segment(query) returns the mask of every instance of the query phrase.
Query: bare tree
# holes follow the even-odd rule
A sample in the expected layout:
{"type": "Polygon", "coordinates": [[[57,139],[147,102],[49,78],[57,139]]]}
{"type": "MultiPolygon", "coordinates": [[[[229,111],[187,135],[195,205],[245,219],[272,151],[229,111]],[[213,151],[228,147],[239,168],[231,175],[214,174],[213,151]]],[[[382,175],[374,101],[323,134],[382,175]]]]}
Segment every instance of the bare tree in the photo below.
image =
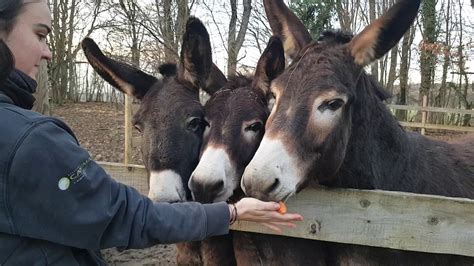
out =
{"type": "Polygon", "coordinates": [[[434,53],[437,41],[438,34],[436,10],[436,0],[427,0],[422,2],[421,15],[421,31],[423,40],[420,46],[420,61],[421,79],[419,99],[420,103],[421,103],[424,96],[430,96],[430,89],[434,82],[436,59],[436,54],[434,53]]]}
{"type": "Polygon", "coordinates": [[[36,100],[32,109],[34,111],[41,113],[45,115],[50,115],[49,94],[49,86],[47,68],[47,62],[43,61],[40,66],[39,71],[37,77],[37,82],[38,84],[36,92],[34,95],[36,100]]]}
{"type": "Polygon", "coordinates": [[[248,26],[251,12],[252,8],[251,4],[252,0],[243,0],[243,11],[238,32],[237,31],[238,14],[237,9],[237,0],[230,0],[231,8],[231,18],[229,23],[228,44],[228,51],[227,71],[228,75],[235,75],[236,71],[238,59],[238,55],[244,41],[248,26]]]}

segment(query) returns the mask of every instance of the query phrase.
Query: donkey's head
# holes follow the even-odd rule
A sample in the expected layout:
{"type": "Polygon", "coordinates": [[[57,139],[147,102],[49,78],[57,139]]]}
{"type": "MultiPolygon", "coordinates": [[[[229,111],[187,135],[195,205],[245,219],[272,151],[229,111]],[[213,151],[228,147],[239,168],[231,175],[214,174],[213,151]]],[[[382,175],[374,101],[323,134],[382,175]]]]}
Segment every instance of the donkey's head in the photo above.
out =
{"type": "Polygon", "coordinates": [[[206,124],[204,117],[204,110],[199,101],[199,87],[211,94],[219,89],[226,81],[225,76],[212,64],[211,49],[209,36],[203,24],[197,18],[190,18],[187,24],[182,47],[179,66],[167,64],[159,67],[163,78],[158,79],[145,73],[134,67],[111,59],[105,56],[91,39],[85,39],[82,43],[83,49],[90,63],[99,74],[112,85],[122,92],[141,100],[140,107],[133,118],[133,126],[142,133],[142,154],[144,163],[149,173],[149,197],[156,201],[183,201],[190,198],[190,193],[186,186],[191,173],[197,164],[202,137],[206,124]]]}
{"type": "Polygon", "coordinates": [[[354,105],[363,101],[360,97],[377,97],[376,92],[368,91],[370,86],[365,86],[360,77],[364,74],[363,67],[387,53],[399,40],[415,19],[421,0],[401,0],[389,9],[387,13],[366,28],[348,42],[313,42],[303,25],[281,0],[264,0],[265,9],[274,34],[280,36],[284,42],[285,51],[293,60],[292,65],[273,81],[270,88],[276,98],[276,103],[266,123],[266,133],[254,157],[244,172],[241,185],[246,194],[265,199],[280,200],[285,199],[298,191],[313,178],[320,182],[328,182],[334,179],[343,163],[351,134],[352,123],[355,110],[354,105]]]}
{"type": "Polygon", "coordinates": [[[201,158],[189,181],[189,186],[195,200],[203,202],[210,202],[225,201],[234,194],[234,190],[239,189],[240,179],[246,166],[250,161],[258,147],[264,133],[264,126],[269,113],[268,107],[269,83],[284,70],[285,60],[281,40],[276,37],[272,37],[258,62],[255,75],[252,79],[241,76],[231,78],[224,88],[215,93],[205,105],[206,119],[209,125],[205,130],[204,135],[201,158]]]}

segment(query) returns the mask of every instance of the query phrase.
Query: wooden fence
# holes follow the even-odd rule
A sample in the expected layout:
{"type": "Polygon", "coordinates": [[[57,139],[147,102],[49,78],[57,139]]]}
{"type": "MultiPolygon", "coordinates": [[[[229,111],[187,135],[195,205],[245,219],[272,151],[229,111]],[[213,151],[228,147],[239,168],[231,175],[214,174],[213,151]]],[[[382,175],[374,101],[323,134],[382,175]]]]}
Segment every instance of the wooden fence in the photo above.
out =
{"type": "MultiPolygon", "coordinates": [[[[306,218],[294,229],[287,229],[283,232],[285,236],[342,243],[356,244],[412,251],[418,251],[434,253],[464,255],[474,257],[474,200],[414,194],[397,192],[342,189],[331,189],[322,187],[315,189],[306,189],[287,202],[288,211],[302,214],[306,218]]],[[[145,167],[137,165],[126,165],[110,163],[100,163],[110,175],[120,182],[133,186],[140,192],[146,195],[148,191],[148,185],[145,167]]],[[[254,223],[239,222],[231,228],[235,230],[271,234],[276,233],[254,223]]]]}
{"type": "Polygon", "coordinates": [[[424,135],[426,129],[448,130],[451,131],[474,132],[474,127],[451,126],[447,125],[431,124],[426,123],[427,117],[428,112],[443,113],[455,113],[465,115],[470,115],[474,118],[474,110],[465,110],[461,109],[447,108],[431,107],[427,106],[427,97],[425,96],[423,100],[423,106],[393,105],[387,105],[388,108],[392,110],[396,110],[417,111],[422,113],[421,123],[409,122],[399,121],[400,125],[404,127],[421,128],[421,133],[424,135]]]}

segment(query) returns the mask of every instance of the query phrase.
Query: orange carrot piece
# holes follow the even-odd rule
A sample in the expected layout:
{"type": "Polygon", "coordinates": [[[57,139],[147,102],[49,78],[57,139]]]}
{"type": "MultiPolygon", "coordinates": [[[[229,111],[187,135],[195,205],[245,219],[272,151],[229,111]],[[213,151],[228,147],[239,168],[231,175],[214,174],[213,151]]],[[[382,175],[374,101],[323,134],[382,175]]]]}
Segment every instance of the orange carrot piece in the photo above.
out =
{"type": "Polygon", "coordinates": [[[279,202],[280,208],[278,210],[279,213],[284,214],[287,212],[287,208],[285,204],[283,204],[285,203],[281,201],[279,202]]]}

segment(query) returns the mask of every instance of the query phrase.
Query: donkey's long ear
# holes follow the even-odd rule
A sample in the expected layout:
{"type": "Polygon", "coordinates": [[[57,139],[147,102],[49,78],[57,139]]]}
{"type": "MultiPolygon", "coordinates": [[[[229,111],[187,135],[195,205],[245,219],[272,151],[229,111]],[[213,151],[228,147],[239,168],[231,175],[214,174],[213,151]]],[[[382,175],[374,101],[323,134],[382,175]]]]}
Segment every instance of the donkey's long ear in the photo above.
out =
{"type": "Polygon", "coordinates": [[[186,30],[183,37],[183,40],[179,66],[178,71],[178,78],[179,80],[191,83],[195,89],[204,88],[213,66],[212,59],[211,45],[208,33],[205,27],[201,21],[194,17],[190,17],[187,22],[186,26],[186,30]]]}
{"type": "Polygon", "coordinates": [[[211,71],[206,81],[204,86],[201,88],[209,94],[212,95],[217,91],[223,87],[227,82],[227,78],[226,77],[218,67],[214,64],[213,63],[211,70],[211,71]]]}
{"type": "Polygon", "coordinates": [[[349,43],[349,48],[351,53],[357,65],[364,66],[380,58],[392,48],[401,38],[411,25],[416,17],[418,12],[421,0],[399,0],[396,4],[389,9],[383,16],[373,22],[368,26],[349,43]]]}
{"type": "Polygon", "coordinates": [[[256,70],[254,78],[252,85],[253,88],[264,96],[268,98],[270,94],[270,82],[277,77],[284,71],[285,67],[285,59],[283,45],[280,37],[272,36],[269,41],[266,48],[262,54],[257,64],[256,70]]]}
{"type": "Polygon", "coordinates": [[[298,54],[300,50],[312,41],[311,36],[301,20],[296,17],[285,4],[283,0],[264,0],[264,6],[267,18],[271,27],[273,34],[280,37],[282,39],[285,52],[291,59],[294,59],[298,54]]]}
{"type": "Polygon", "coordinates": [[[112,59],[105,56],[94,41],[89,38],[85,38],[82,42],[82,48],[89,62],[98,74],[106,81],[119,90],[138,99],[142,99],[148,90],[157,82],[156,78],[143,72],[132,66],[112,59]]]}

